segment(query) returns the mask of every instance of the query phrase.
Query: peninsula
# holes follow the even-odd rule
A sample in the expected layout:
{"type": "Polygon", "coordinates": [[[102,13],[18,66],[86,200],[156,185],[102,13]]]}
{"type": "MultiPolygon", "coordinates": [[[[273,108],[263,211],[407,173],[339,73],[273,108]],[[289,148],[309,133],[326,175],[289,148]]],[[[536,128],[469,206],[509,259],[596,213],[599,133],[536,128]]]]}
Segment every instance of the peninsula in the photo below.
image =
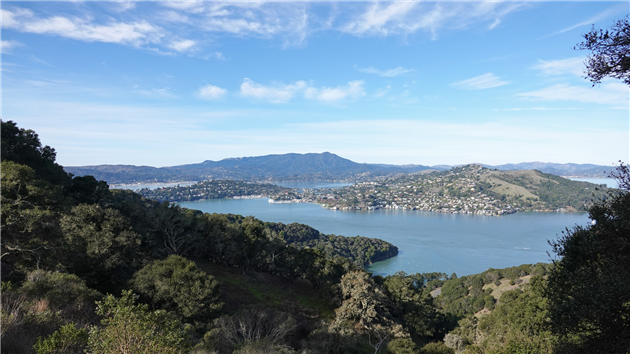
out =
{"type": "Polygon", "coordinates": [[[460,214],[477,214],[498,216],[523,211],[584,211],[592,202],[593,196],[600,196],[604,194],[607,187],[586,182],[574,181],[535,170],[500,171],[473,164],[442,171],[426,171],[410,174],[399,174],[394,177],[383,177],[357,183],[343,188],[309,189],[304,190],[284,187],[269,183],[222,180],[205,181],[189,186],[166,187],[153,190],[143,189],[137,192],[148,198],[164,201],[176,202],[220,198],[270,198],[270,202],[316,203],[332,210],[368,210],[391,209],[416,210],[460,214]]]}

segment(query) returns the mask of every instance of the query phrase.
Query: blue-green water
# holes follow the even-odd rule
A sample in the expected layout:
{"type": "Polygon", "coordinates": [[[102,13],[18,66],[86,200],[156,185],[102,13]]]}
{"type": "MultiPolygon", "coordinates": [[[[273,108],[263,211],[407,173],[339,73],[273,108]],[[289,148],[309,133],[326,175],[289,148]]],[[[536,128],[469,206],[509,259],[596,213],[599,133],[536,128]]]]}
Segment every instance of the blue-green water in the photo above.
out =
{"type": "Polygon", "coordinates": [[[608,187],[613,188],[619,188],[618,181],[612,178],[570,178],[571,180],[578,181],[582,181],[596,184],[601,185],[599,184],[604,184],[608,187]]]}
{"type": "Polygon", "coordinates": [[[589,221],[586,213],[520,213],[496,217],[397,210],[353,211],[349,212],[326,210],[315,204],[270,204],[267,199],[234,200],[229,198],[178,203],[184,207],[211,213],[229,213],[254,216],[264,221],[289,223],[296,222],[309,225],[326,234],[380,238],[398,246],[400,253],[397,257],[373,264],[368,269],[378,274],[392,274],[400,270],[408,273],[437,271],[450,274],[454,272],[460,276],[482,272],[489,268],[502,268],[524,264],[551,261],[547,253],[552,251],[546,240],[555,239],[566,228],[577,224],[586,225],[589,221]]]}

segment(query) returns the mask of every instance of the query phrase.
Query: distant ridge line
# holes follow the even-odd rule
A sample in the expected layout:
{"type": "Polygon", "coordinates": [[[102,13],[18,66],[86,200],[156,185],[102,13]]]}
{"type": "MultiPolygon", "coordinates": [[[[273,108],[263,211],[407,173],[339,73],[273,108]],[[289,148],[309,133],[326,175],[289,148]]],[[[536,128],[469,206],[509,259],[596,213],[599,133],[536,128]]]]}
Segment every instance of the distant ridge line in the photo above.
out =
{"type": "MultiPolygon", "coordinates": [[[[211,179],[265,179],[269,180],[293,178],[298,179],[343,179],[376,177],[400,173],[414,173],[431,170],[441,171],[456,167],[449,165],[438,165],[430,166],[411,164],[399,165],[358,163],[329,152],[302,154],[298,153],[276,154],[261,156],[239,157],[226,158],[218,161],[206,160],[200,163],[161,167],[126,165],[121,164],[111,165],[70,166],[63,168],[68,172],[78,176],[91,175],[98,179],[113,183],[162,182],[202,180],[211,179]]],[[[606,177],[606,173],[614,169],[614,166],[604,166],[592,164],[525,162],[521,163],[499,165],[477,164],[485,167],[504,171],[533,169],[561,176],[606,177]]]]}

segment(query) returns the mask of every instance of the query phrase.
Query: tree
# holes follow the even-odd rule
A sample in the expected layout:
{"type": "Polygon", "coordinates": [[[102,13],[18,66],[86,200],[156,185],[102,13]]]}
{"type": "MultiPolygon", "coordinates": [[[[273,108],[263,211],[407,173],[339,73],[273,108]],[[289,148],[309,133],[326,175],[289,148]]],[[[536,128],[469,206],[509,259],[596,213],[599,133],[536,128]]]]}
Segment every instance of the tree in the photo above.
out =
{"type": "Polygon", "coordinates": [[[187,210],[176,204],[172,204],[164,202],[153,210],[153,214],[155,231],[162,237],[163,241],[164,247],[169,254],[181,255],[185,255],[192,245],[192,242],[195,236],[194,223],[194,216],[187,210]]]}
{"type": "Polygon", "coordinates": [[[367,336],[369,344],[378,352],[381,346],[391,338],[408,336],[400,324],[395,321],[389,311],[389,301],[383,290],[375,284],[370,275],[363,271],[352,271],[344,275],[341,280],[341,285],[344,299],[340,307],[336,311],[336,317],[331,326],[332,330],[342,334],[349,333],[359,333],[367,336]]]}
{"type": "Polygon", "coordinates": [[[383,284],[387,293],[388,297],[392,302],[392,314],[398,318],[402,319],[405,328],[411,333],[421,337],[430,337],[435,334],[438,320],[438,315],[431,296],[428,292],[423,292],[422,289],[415,286],[414,278],[403,272],[397,272],[396,274],[386,277],[383,284]]]}
{"type": "Polygon", "coordinates": [[[207,274],[196,266],[195,263],[179,256],[171,255],[165,260],[158,260],[146,266],[137,272],[131,281],[133,288],[141,295],[147,298],[155,309],[162,309],[172,311],[185,320],[208,320],[215,312],[221,308],[222,304],[218,299],[219,293],[218,282],[212,276],[207,274]]]}
{"type": "Polygon", "coordinates": [[[31,167],[10,161],[1,161],[1,203],[2,261],[11,264],[13,268],[25,272],[46,265],[55,264],[55,260],[46,260],[47,256],[53,256],[51,250],[57,245],[60,237],[57,220],[63,197],[60,188],[36,177],[36,171],[31,167]]]}
{"type": "Polygon", "coordinates": [[[42,146],[37,133],[29,129],[18,128],[16,123],[12,121],[1,122],[1,157],[2,161],[13,161],[19,164],[25,165],[35,169],[37,179],[43,179],[54,184],[65,185],[70,182],[71,177],[64,171],[62,167],[55,162],[56,156],[55,149],[48,146],[42,146]]]}
{"type": "Polygon", "coordinates": [[[137,297],[130,289],[122,292],[121,298],[116,299],[113,295],[109,295],[102,301],[97,303],[97,314],[104,317],[102,321],[103,328],[91,328],[89,335],[87,353],[114,354],[148,353],[175,354],[187,352],[189,334],[179,321],[171,318],[163,311],[150,311],[147,304],[135,304],[137,297]]]}
{"type": "Polygon", "coordinates": [[[128,219],[120,211],[110,208],[104,209],[97,205],[80,204],[72,208],[71,212],[61,217],[60,222],[68,249],[64,254],[72,271],[87,281],[89,285],[103,291],[110,291],[127,282],[137,268],[137,264],[142,261],[135,256],[139,253],[142,237],[133,230],[128,219]]]}
{"type": "Polygon", "coordinates": [[[585,40],[577,45],[574,49],[589,50],[593,54],[585,61],[586,67],[587,78],[595,84],[600,83],[603,78],[607,76],[622,80],[625,84],[630,85],[630,16],[626,16],[626,18],[619,20],[612,26],[610,30],[596,29],[593,27],[591,31],[583,36],[585,40]]]}
{"type": "Polygon", "coordinates": [[[619,181],[621,189],[609,191],[607,197],[597,202],[589,211],[589,217],[594,222],[587,226],[577,226],[563,233],[558,240],[550,242],[554,252],[561,258],[555,261],[555,266],[550,273],[545,295],[549,299],[552,330],[563,338],[560,352],[619,353],[630,353],[630,280],[630,210],[630,169],[622,163],[612,175],[619,181]]]}

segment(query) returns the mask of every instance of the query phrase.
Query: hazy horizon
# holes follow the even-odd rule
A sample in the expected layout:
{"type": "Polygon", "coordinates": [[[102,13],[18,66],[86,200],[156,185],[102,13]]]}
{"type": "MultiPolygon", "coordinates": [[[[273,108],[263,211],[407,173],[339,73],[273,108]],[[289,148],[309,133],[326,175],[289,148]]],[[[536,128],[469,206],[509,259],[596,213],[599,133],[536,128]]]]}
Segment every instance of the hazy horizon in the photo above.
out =
{"type": "MultiPolygon", "coordinates": [[[[435,164],[431,165],[415,164],[393,164],[378,162],[372,162],[356,161],[351,159],[347,159],[353,162],[362,164],[389,165],[403,166],[408,165],[421,165],[430,167],[441,166],[449,166],[454,167],[473,164],[477,164],[493,166],[497,166],[509,164],[513,165],[534,163],[551,164],[558,164],[562,165],[569,164],[576,164],[572,162],[560,162],[538,161],[530,161],[510,162],[502,164],[490,164],[483,162],[476,161],[458,164],[435,164]]],[[[209,161],[217,162],[224,160],[244,158],[251,158],[275,155],[286,155],[284,154],[267,154],[269,155],[246,156],[230,157],[214,160],[205,160],[184,164],[157,166],[147,165],[133,165],[137,167],[143,166],[160,168],[165,167],[171,167],[181,165],[197,164],[209,161]]],[[[308,154],[317,154],[330,153],[339,157],[346,159],[345,157],[333,152],[326,151],[322,152],[294,153],[303,155],[308,154]]],[[[89,165],[62,165],[65,167],[75,167],[96,166],[94,163],[89,165]]],[[[603,165],[593,164],[591,165],[608,166],[618,165],[618,161],[609,165],[603,165]]],[[[132,165],[134,164],[100,164],[98,165],[132,165]]],[[[591,163],[582,163],[578,165],[588,165],[591,163]]],[[[293,153],[285,153],[289,155],[293,153]]]]}

